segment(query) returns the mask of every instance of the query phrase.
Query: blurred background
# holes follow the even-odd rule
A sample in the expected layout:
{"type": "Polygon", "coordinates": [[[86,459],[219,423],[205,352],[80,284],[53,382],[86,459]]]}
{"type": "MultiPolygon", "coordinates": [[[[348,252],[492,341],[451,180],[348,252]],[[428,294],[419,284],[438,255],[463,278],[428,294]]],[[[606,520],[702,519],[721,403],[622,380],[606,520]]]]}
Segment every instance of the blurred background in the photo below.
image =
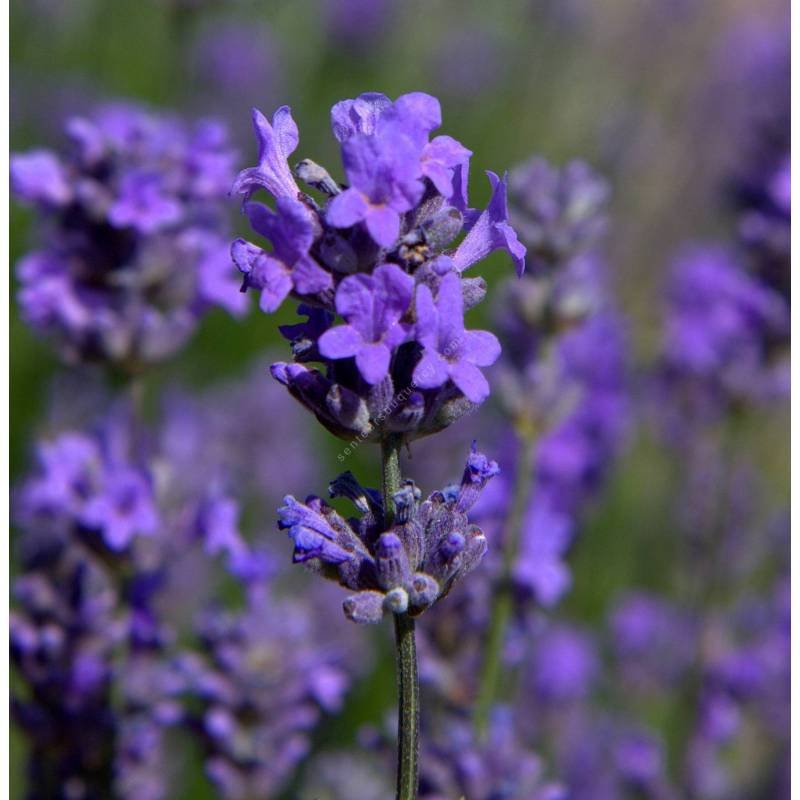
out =
{"type": "MultiPolygon", "coordinates": [[[[645,374],[661,352],[665,307],[664,290],[675,255],[686,242],[732,237],[736,213],[727,188],[741,170],[750,132],[772,97],[764,87],[784,64],[788,39],[788,3],[777,0],[607,0],[509,0],[494,4],[469,0],[313,0],[268,3],[243,0],[141,0],[135,3],[82,0],[11,0],[11,139],[14,152],[37,147],[63,148],[63,120],[105,101],[123,98],[194,117],[215,116],[227,122],[239,154],[237,169],[255,163],[256,151],[248,116],[251,105],[268,114],[286,102],[301,130],[296,155],[334,166],[339,160],[328,122],[332,103],[371,90],[394,96],[419,89],[441,99],[445,131],[473,150],[473,177],[489,169],[501,173],[536,154],[559,164],[580,157],[610,183],[609,228],[605,251],[616,304],[625,320],[631,375],[645,374]]],[[[662,588],[657,554],[673,534],[670,525],[680,467],[648,424],[648,412],[631,429],[604,487],[582,519],[580,543],[570,555],[574,588],[552,615],[590,629],[600,623],[625,587],[662,588]]],[[[249,374],[264,358],[285,348],[273,319],[255,311],[238,321],[219,309],[207,315],[186,350],[152,371],[147,394],[178,383],[197,393],[249,374]]],[[[60,398],[75,403],[75,394],[53,392],[64,372],[50,346],[23,324],[12,307],[11,468],[16,480],[31,466],[31,443],[60,398]]],[[[753,467],[766,509],[789,507],[788,407],[780,404],[736,418],[738,446],[753,467]]],[[[315,749],[348,744],[365,723],[378,724],[393,701],[393,677],[387,632],[357,632],[376,641],[377,665],[353,690],[342,714],[324,720],[313,736],[315,749]]],[[[315,461],[302,479],[312,485],[283,487],[278,460],[270,493],[323,491],[342,445],[299,414],[296,422],[315,461]]],[[[11,264],[35,243],[32,210],[15,204],[11,220],[11,264]]],[[[452,430],[453,461],[442,459],[443,474],[424,490],[452,477],[475,426],[463,422],[452,430]]],[[[506,255],[494,253],[480,269],[491,289],[510,273],[506,255]]],[[[25,741],[14,738],[15,797],[25,797],[25,741]]],[[[368,482],[375,477],[375,454],[365,446],[348,466],[368,482]]],[[[199,773],[170,797],[213,797],[214,792],[199,773]]],[[[488,198],[488,184],[473,178],[471,202],[480,208],[488,198]]],[[[474,327],[488,327],[489,303],[474,311],[474,327]]],[[[246,229],[231,198],[229,215],[239,235],[246,229]]],[[[273,423],[273,448],[293,447],[273,423]]],[[[275,519],[250,519],[253,529],[271,530],[275,519]]],[[[285,306],[277,315],[281,324],[295,317],[285,306]]],[[[477,416],[492,417],[489,404],[477,416]]],[[[492,441],[480,443],[492,455],[492,441]]]]}

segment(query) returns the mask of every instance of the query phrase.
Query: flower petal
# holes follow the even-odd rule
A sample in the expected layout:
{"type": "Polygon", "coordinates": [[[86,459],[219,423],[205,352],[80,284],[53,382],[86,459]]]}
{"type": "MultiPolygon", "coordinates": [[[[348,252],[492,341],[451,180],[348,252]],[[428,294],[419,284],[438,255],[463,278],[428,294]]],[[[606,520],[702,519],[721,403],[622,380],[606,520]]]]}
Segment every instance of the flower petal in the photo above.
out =
{"type": "Polygon", "coordinates": [[[326,218],[329,224],[338,228],[346,228],[355,225],[365,217],[368,211],[368,203],[360,191],[354,188],[350,188],[333,198],[327,207],[326,218]]]}
{"type": "Polygon", "coordinates": [[[367,228],[373,240],[378,244],[384,247],[389,247],[395,243],[399,235],[400,223],[400,217],[397,211],[387,206],[372,206],[368,209],[365,220],[367,228]]]}
{"type": "Polygon", "coordinates": [[[365,344],[356,355],[356,363],[363,378],[370,384],[375,384],[379,382],[388,374],[391,354],[388,348],[382,342],[371,344],[365,344]]]}
{"type": "Polygon", "coordinates": [[[352,325],[340,325],[329,329],[319,338],[318,345],[320,353],[327,358],[340,359],[355,356],[365,343],[361,335],[352,325]]]}
{"type": "Polygon", "coordinates": [[[459,390],[464,394],[467,399],[476,404],[483,402],[488,396],[490,391],[488,382],[481,372],[476,366],[465,360],[461,360],[455,364],[450,365],[450,377],[459,390]]]}

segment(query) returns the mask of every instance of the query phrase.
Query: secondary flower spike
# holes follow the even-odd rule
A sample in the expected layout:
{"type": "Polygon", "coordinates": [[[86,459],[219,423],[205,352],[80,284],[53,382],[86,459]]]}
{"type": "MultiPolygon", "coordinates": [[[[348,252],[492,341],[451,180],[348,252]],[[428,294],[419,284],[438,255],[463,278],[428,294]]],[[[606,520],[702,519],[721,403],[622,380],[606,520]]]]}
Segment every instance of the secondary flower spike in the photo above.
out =
{"type": "Polygon", "coordinates": [[[449,135],[430,136],[443,124],[439,101],[419,91],[392,100],[376,92],[334,104],[331,114],[332,130],[341,147],[344,183],[309,158],[300,159],[292,174],[288,160],[298,148],[299,134],[288,107],[280,107],[270,122],[258,110],[252,113],[259,146],[258,165],[240,172],[233,189],[243,197],[243,210],[256,234],[270,243],[269,249],[242,239],[233,242],[232,257],[244,277],[242,289],[260,291],[260,308],[267,313],[277,310],[289,295],[301,302],[298,311],[309,316],[308,322],[280,328],[292,346],[295,364],[273,364],[272,374],[334,434],[348,441],[356,437],[378,442],[393,434],[407,441],[441,430],[487,398],[490,387],[479,369],[493,364],[501,350],[492,333],[467,330],[463,314],[483,299],[486,289],[482,279],[461,274],[497,248],[508,250],[518,274],[524,271],[525,250],[508,221],[506,179],[488,172],[493,192],[486,210],[468,208],[467,182],[471,152],[449,135]],[[275,210],[256,200],[255,194],[263,190],[272,196],[275,210]],[[303,192],[296,181],[302,182],[312,194],[303,192]],[[321,369],[304,365],[321,362],[321,369]]]}
{"type": "Polygon", "coordinates": [[[486,552],[486,539],[478,526],[469,523],[467,515],[487,482],[499,472],[498,464],[478,452],[473,444],[460,484],[437,491],[420,503],[421,493],[410,479],[393,498],[397,509],[394,525],[386,528],[382,502],[378,492],[360,486],[351,473],[344,473],[331,483],[331,497],[348,497],[362,513],[361,518],[346,520],[320,498],[312,496],[303,503],[288,495],[279,511],[279,528],[286,530],[294,545],[294,561],[306,564],[355,593],[343,601],[346,617],[357,623],[378,623],[386,613],[418,615],[446,595],[457,581],[476,566],[486,552]]]}

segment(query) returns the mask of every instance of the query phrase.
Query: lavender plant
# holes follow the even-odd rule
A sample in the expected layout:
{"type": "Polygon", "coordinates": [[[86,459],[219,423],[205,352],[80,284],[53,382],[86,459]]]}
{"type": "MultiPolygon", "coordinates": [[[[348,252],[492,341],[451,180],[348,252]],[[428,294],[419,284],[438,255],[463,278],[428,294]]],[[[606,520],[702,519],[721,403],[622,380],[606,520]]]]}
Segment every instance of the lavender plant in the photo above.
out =
{"type": "Polygon", "coordinates": [[[331,432],[353,445],[367,440],[381,445],[382,491],[365,488],[348,471],[330,483],[331,496],[351,499],[361,516],[348,521],[316,495],[301,502],[288,495],[279,511],[279,525],[293,541],[295,559],[354,592],[344,602],[345,615],[357,623],[378,622],[387,612],[393,615],[396,633],[399,698],[397,797],[402,800],[417,797],[419,701],[414,630],[416,617],[444,596],[484,555],[487,545],[483,532],[466,517],[486,483],[498,472],[497,464],[472,449],[460,484],[434,492],[425,501],[412,480],[401,477],[399,458],[400,446],[444,429],[488,398],[489,386],[480,369],[495,362],[501,349],[493,333],[465,329],[463,312],[484,298],[482,279],[461,277],[463,272],[496,249],[507,249],[522,275],[525,251],[507,220],[506,180],[488,172],[493,195],[483,212],[468,207],[467,187],[470,151],[448,135],[430,136],[442,123],[438,100],[421,92],[403,95],[395,101],[375,92],[335,104],[331,113],[333,133],[340,143],[347,185],[338,183],[324,168],[305,158],[292,171],[287,161],[299,145],[298,129],[287,106],[280,107],[270,122],[254,109],[253,122],[259,145],[258,165],[240,172],[233,188],[244,197],[243,209],[256,233],[270,241],[271,252],[244,240],[234,242],[231,255],[244,276],[243,288],[259,291],[262,311],[274,312],[290,294],[308,320],[280,330],[291,343],[294,362],[273,364],[272,374],[331,432]],[[274,198],[275,209],[251,199],[262,188],[274,198]],[[322,204],[298,187],[297,179],[324,198],[322,204]],[[305,366],[320,361],[324,369],[305,366]]]}
{"type": "Polygon", "coordinates": [[[531,267],[518,286],[507,285],[502,292],[498,318],[506,343],[498,381],[503,410],[511,432],[508,460],[514,465],[513,480],[502,480],[491,502],[479,509],[480,517],[502,544],[502,560],[495,565],[485,646],[475,712],[476,731],[484,734],[497,693],[500,671],[514,605],[553,606],[569,588],[570,576],[563,559],[573,541],[579,512],[598,487],[617,448],[626,414],[623,330],[606,290],[598,241],[606,226],[607,184],[580,161],[558,169],[535,157],[515,170],[510,179],[512,220],[527,246],[531,267]]]}
{"type": "Polygon", "coordinates": [[[42,246],[24,256],[16,266],[20,286],[17,298],[23,318],[33,329],[52,338],[67,359],[102,361],[129,372],[176,353],[190,337],[202,315],[217,305],[238,316],[246,310],[245,301],[231,289],[232,274],[227,253],[227,221],[223,206],[233,175],[235,154],[228,145],[225,127],[212,119],[191,128],[177,118],[155,114],[134,105],[118,103],[66,121],[68,145],[63,155],[44,149],[11,156],[11,190],[20,200],[33,206],[39,222],[42,246]]]}

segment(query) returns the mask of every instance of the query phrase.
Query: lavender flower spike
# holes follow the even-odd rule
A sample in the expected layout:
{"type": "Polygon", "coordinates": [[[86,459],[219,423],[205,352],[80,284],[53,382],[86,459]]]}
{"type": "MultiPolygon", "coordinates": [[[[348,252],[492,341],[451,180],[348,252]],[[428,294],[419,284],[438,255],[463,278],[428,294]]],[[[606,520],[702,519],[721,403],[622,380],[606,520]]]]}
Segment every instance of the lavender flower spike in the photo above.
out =
{"type": "MultiPolygon", "coordinates": [[[[279,528],[287,531],[294,544],[294,561],[305,563],[355,593],[343,601],[346,617],[357,623],[377,623],[386,613],[418,615],[448,593],[457,580],[476,566],[486,551],[486,540],[480,528],[469,523],[466,515],[489,480],[499,473],[499,465],[478,452],[474,443],[460,485],[433,494],[420,504],[418,491],[408,479],[393,499],[397,509],[394,525],[387,528],[382,517],[385,511],[377,503],[377,493],[357,486],[348,495],[373,498],[372,506],[356,503],[363,515],[360,520],[346,521],[331,507],[313,495],[304,504],[289,495],[279,510],[279,528]]],[[[355,479],[350,474],[332,483],[332,492],[343,484],[353,488],[355,479]]]]}

